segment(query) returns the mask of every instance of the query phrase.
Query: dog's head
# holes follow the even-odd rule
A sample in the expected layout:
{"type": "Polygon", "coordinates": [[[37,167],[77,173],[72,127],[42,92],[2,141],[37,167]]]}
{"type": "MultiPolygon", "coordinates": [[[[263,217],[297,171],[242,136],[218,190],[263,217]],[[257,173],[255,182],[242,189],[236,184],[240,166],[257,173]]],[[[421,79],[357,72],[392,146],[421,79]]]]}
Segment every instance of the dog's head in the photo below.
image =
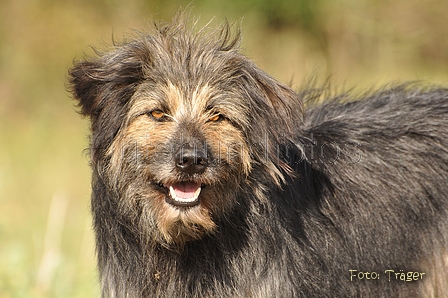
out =
{"type": "Polygon", "coordinates": [[[72,91],[81,108],[81,113],[90,117],[92,128],[91,157],[95,173],[115,196],[121,214],[132,220],[136,228],[149,234],[151,238],[163,243],[182,243],[216,231],[215,218],[223,216],[236,205],[244,185],[250,183],[251,178],[269,180],[280,185],[286,167],[279,158],[279,145],[298,133],[302,109],[301,102],[291,89],[272,78],[236,50],[239,37],[232,38],[227,24],[219,30],[207,33],[207,28],[196,34],[187,27],[188,19],[180,15],[172,24],[156,27],[152,35],[142,35],[133,41],[117,46],[110,52],[93,59],[77,63],[69,72],[72,91]]]}

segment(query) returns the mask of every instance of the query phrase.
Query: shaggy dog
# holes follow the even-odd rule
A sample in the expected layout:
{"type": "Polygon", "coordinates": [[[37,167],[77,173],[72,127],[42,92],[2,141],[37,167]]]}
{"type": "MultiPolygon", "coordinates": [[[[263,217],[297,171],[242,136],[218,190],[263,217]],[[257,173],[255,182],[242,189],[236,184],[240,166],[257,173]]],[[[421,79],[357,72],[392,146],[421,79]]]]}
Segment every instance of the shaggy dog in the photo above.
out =
{"type": "Polygon", "coordinates": [[[214,31],[207,27],[193,34],[187,17],[181,14],[170,24],[157,24],[151,34],[138,36],[135,40],[116,46],[112,51],[77,63],[70,71],[70,86],[83,114],[91,118],[92,209],[103,297],[393,297],[447,296],[448,290],[448,89],[424,88],[408,84],[365,94],[357,98],[344,94],[304,109],[303,102],[319,96],[313,89],[296,93],[261,70],[237,50],[238,37],[232,38],[227,24],[214,31]]]}

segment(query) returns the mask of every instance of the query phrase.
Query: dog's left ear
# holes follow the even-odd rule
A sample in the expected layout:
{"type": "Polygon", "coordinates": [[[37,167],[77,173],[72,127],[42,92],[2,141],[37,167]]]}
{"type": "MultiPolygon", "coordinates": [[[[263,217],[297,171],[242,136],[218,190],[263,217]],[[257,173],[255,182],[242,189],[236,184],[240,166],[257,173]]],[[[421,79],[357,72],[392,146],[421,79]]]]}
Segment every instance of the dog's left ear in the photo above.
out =
{"type": "Polygon", "coordinates": [[[291,150],[300,150],[297,146],[297,140],[303,126],[303,104],[300,96],[289,87],[279,82],[248,61],[244,70],[245,75],[242,75],[247,84],[245,90],[246,94],[249,95],[251,104],[251,111],[254,122],[259,124],[252,125],[247,129],[251,131],[249,135],[254,148],[253,155],[256,160],[266,165],[269,173],[279,186],[281,181],[285,181],[282,172],[289,175],[293,174],[291,168],[284,160],[286,157],[284,152],[280,152],[282,147],[290,147],[291,150]],[[261,131],[260,127],[266,129],[261,131]],[[259,148],[255,147],[261,144],[259,148]]]}
{"type": "Polygon", "coordinates": [[[303,117],[303,103],[298,94],[289,87],[279,82],[262,71],[260,70],[255,75],[257,81],[265,95],[265,99],[272,108],[273,114],[272,114],[281,125],[283,125],[284,132],[292,135],[296,134],[302,123],[303,117]]]}
{"type": "Polygon", "coordinates": [[[303,116],[303,104],[300,96],[289,87],[281,83],[267,74],[250,61],[246,60],[243,64],[243,73],[241,76],[245,81],[244,87],[244,92],[249,96],[251,104],[251,112],[254,120],[265,124],[260,127],[266,127],[269,131],[262,133],[269,133],[270,137],[276,138],[282,136],[289,138],[293,138],[298,135],[302,126],[303,116]]]}

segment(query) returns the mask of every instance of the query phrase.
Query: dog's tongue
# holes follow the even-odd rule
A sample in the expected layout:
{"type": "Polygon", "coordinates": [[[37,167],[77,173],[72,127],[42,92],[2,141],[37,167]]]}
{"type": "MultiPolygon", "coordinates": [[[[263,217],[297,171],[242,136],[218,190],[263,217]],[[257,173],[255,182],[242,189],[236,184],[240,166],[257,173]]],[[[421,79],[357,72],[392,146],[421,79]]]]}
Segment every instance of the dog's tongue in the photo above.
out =
{"type": "Polygon", "coordinates": [[[186,207],[190,207],[195,206],[199,204],[199,197],[201,190],[201,183],[185,182],[180,182],[172,184],[166,185],[164,186],[169,189],[169,196],[167,196],[165,200],[172,205],[177,206],[186,207]]]}
{"type": "Polygon", "coordinates": [[[182,198],[187,199],[197,197],[197,193],[201,186],[201,184],[199,183],[184,182],[182,183],[178,183],[171,185],[175,192],[177,198],[182,198]]]}

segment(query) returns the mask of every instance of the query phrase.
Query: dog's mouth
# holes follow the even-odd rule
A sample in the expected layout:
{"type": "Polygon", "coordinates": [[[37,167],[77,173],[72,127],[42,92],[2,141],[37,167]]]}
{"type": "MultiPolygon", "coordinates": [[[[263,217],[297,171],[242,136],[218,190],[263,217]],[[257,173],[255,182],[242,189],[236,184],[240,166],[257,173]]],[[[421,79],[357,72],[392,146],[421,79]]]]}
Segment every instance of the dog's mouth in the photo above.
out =
{"type": "Polygon", "coordinates": [[[165,197],[165,201],[170,204],[177,207],[192,207],[198,205],[200,202],[199,196],[201,192],[203,186],[201,183],[191,182],[176,182],[178,183],[167,184],[163,184],[163,187],[169,190],[169,194],[165,197]]]}

